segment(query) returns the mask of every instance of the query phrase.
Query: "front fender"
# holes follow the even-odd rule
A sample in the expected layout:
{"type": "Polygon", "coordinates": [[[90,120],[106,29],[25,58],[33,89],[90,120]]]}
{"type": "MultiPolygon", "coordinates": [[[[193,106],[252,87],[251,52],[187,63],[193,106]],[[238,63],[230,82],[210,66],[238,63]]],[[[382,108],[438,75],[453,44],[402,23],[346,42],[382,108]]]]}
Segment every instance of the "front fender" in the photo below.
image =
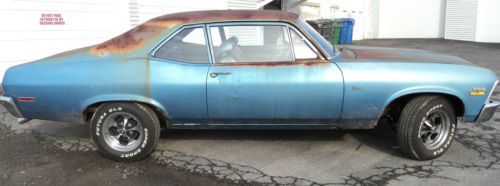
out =
{"type": "Polygon", "coordinates": [[[431,93],[440,94],[445,94],[454,96],[460,99],[464,105],[464,108],[467,108],[467,103],[465,102],[466,98],[464,94],[458,91],[448,87],[436,86],[417,86],[415,87],[411,87],[403,89],[394,93],[390,96],[388,97],[384,103],[383,108],[385,108],[391,103],[395,100],[404,96],[410,95],[413,94],[431,93]]]}
{"type": "Polygon", "coordinates": [[[129,94],[108,94],[104,95],[100,95],[92,97],[86,100],[80,105],[80,110],[82,114],[89,106],[99,103],[108,102],[117,102],[121,101],[128,102],[138,102],[148,104],[153,106],[160,110],[165,117],[169,117],[167,110],[157,101],[148,97],[143,96],[139,95],[129,94]]]}

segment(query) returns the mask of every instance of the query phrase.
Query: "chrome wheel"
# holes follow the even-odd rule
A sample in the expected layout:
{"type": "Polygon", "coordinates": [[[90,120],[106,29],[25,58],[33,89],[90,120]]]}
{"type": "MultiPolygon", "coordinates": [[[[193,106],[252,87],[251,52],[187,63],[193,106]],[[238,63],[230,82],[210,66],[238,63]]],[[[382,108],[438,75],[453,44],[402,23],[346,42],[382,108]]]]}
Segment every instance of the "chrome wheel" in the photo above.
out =
{"type": "Polygon", "coordinates": [[[450,130],[451,125],[450,118],[446,112],[439,110],[435,110],[428,115],[423,122],[423,125],[421,125],[419,135],[425,147],[429,150],[434,150],[438,148],[445,143],[450,130]]]}
{"type": "Polygon", "coordinates": [[[118,151],[125,152],[131,151],[137,148],[141,143],[144,137],[142,125],[137,118],[130,114],[125,112],[114,112],[106,118],[106,119],[103,123],[102,131],[103,129],[103,137],[107,145],[113,149],[118,151]]]}

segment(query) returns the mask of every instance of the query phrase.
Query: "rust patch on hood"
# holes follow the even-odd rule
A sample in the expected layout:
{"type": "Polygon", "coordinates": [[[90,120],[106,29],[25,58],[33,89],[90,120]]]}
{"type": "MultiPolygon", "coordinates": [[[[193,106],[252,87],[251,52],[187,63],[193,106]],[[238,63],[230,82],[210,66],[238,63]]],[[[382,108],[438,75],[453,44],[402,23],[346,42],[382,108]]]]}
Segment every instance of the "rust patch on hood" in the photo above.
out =
{"type": "Polygon", "coordinates": [[[380,51],[368,50],[355,50],[356,55],[358,59],[381,59],[392,60],[390,59],[397,60],[415,60],[416,58],[416,56],[401,55],[401,54],[389,52],[380,51]]]}
{"type": "Polygon", "coordinates": [[[352,46],[346,46],[341,52],[341,56],[347,59],[365,60],[372,61],[386,61],[409,62],[436,63],[461,64],[470,65],[471,63],[461,58],[454,56],[436,53],[428,51],[413,49],[394,48],[376,47],[352,46]],[[348,50],[350,50],[354,53],[354,55],[350,54],[348,50]]]}
{"type": "Polygon", "coordinates": [[[258,10],[212,10],[208,11],[198,11],[169,14],[152,19],[114,38],[97,45],[91,48],[90,53],[94,55],[102,56],[106,56],[110,53],[121,54],[127,54],[142,47],[170,29],[176,26],[187,24],[232,21],[260,21],[264,20],[285,21],[293,23],[298,23],[299,17],[297,14],[280,11],[258,10]]]}

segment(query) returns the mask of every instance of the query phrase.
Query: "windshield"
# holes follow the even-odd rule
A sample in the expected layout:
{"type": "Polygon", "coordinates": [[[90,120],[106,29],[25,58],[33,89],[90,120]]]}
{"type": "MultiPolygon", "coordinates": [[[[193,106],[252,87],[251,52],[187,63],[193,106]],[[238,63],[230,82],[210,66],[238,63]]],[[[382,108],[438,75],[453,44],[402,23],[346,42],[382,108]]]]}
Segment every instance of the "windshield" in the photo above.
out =
{"type": "Polygon", "coordinates": [[[301,19],[300,22],[300,26],[305,29],[305,31],[309,33],[318,44],[327,52],[328,58],[333,58],[331,57],[335,56],[335,52],[333,46],[313,28],[305,21],[301,19]]]}

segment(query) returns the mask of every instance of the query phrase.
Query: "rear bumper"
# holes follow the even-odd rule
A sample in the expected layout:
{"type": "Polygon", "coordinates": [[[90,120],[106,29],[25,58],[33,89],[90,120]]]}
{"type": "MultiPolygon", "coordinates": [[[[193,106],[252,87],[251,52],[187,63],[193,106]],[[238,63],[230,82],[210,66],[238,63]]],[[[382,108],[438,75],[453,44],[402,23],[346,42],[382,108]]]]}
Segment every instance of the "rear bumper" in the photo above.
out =
{"type": "Polygon", "coordinates": [[[485,122],[490,120],[493,116],[499,106],[500,106],[500,102],[493,100],[489,100],[489,101],[483,108],[476,122],[485,122]]]}
{"type": "Polygon", "coordinates": [[[18,118],[22,118],[23,117],[21,113],[15,103],[13,98],[11,97],[4,96],[0,96],[0,104],[4,106],[9,113],[13,116],[18,118]]]}

